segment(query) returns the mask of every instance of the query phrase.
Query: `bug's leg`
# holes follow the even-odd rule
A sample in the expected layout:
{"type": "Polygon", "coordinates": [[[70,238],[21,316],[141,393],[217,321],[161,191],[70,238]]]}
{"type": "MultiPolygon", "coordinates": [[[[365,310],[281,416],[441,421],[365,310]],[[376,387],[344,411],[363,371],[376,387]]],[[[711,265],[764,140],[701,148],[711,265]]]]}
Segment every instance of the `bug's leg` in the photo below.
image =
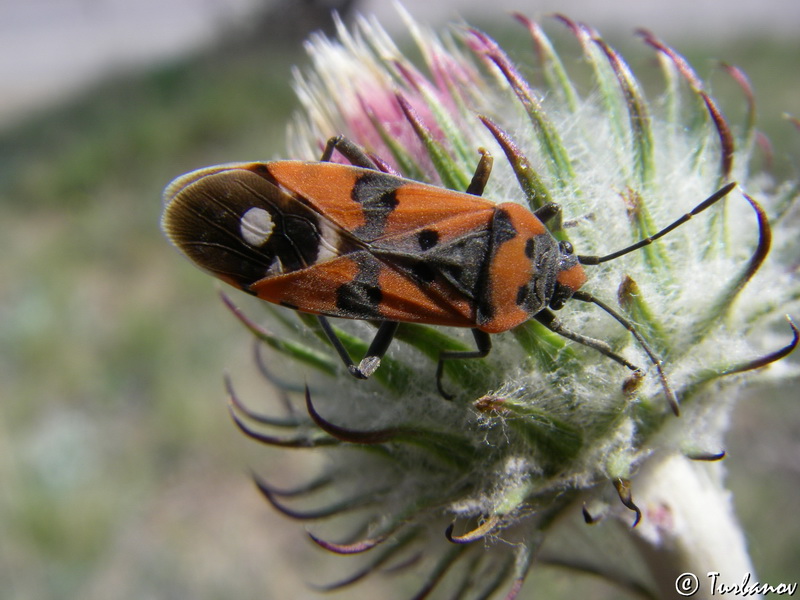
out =
{"type": "Polygon", "coordinates": [[[483,192],[491,174],[493,162],[493,157],[485,148],[478,148],[481,156],[470,183],[466,190],[466,193],[478,196],[482,196],[483,192]]]}
{"type": "Polygon", "coordinates": [[[441,396],[448,400],[452,399],[453,395],[446,392],[442,385],[443,369],[445,360],[460,359],[485,358],[491,350],[491,339],[489,334],[473,327],[472,331],[475,341],[477,349],[473,351],[442,351],[439,356],[436,373],[436,380],[437,388],[441,396]]]}
{"type": "MultiPolygon", "coordinates": [[[[616,362],[635,372],[642,373],[641,369],[613,351],[609,345],[602,341],[576,333],[563,327],[555,315],[549,309],[545,309],[533,316],[537,321],[552,331],[566,338],[596,350],[616,362]]],[[[597,304],[629,330],[645,351],[658,372],[666,397],[676,417],[679,413],[678,401],[666,377],[660,361],[646,342],[630,322],[607,306],[587,294],[579,292],[572,297],[597,304]],[[579,294],[586,297],[580,297],[579,294]]]]}
{"type": "Polygon", "coordinates": [[[535,210],[534,214],[542,223],[546,223],[560,214],[562,209],[560,205],[554,202],[550,202],[535,210]]]}
{"type": "Polygon", "coordinates": [[[631,321],[616,311],[609,305],[586,292],[578,291],[571,296],[574,299],[594,304],[606,312],[630,332],[645,352],[658,373],[667,399],[675,415],[679,417],[679,405],[677,397],[672,389],[662,366],[662,362],[631,321]]]}
{"type": "Polygon", "coordinates": [[[534,319],[551,331],[568,339],[596,350],[609,358],[631,370],[637,372],[641,372],[641,369],[613,351],[612,349],[606,342],[577,333],[563,327],[561,323],[554,313],[547,308],[534,315],[534,319]]]}
{"type": "Polygon", "coordinates": [[[326,146],[320,159],[320,162],[329,162],[332,156],[334,150],[338,150],[352,165],[374,170],[379,170],[376,164],[366,153],[361,147],[342,135],[338,135],[331,138],[327,141],[326,146]]]}
{"type": "Polygon", "coordinates": [[[385,355],[393,339],[398,326],[398,322],[386,321],[381,323],[363,359],[356,365],[341,341],[331,326],[328,320],[323,316],[318,316],[318,320],[323,331],[341,359],[347,367],[350,374],[359,379],[368,379],[380,365],[381,358],[385,355]]]}

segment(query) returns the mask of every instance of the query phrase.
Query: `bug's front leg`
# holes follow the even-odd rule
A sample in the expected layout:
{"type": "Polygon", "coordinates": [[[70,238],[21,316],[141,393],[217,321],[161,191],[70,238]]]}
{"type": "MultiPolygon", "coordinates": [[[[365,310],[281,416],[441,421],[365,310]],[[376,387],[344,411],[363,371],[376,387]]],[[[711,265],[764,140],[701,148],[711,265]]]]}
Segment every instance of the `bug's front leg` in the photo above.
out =
{"type": "Polygon", "coordinates": [[[554,202],[549,202],[534,211],[534,215],[543,223],[547,224],[551,220],[561,214],[561,206],[554,202]]]}
{"type": "Polygon", "coordinates": [[[377,369],[382,359],[392,342],[399,323],[391,321],[382,322],[368,348],[367,352],[357,366],[353,360],[341,340],[333,329],[326,317],[318,315],[318,320],[323,331],[352,376],[361,379],[368,379],[377,369]]]}
{"type": "Polygon", "coordinates": [[[534,315],[534,319],[551,331],[559,335],[582,345],[592,348],[623,366],[635,372],[641,372],[641,369],[613,351],[609,344],[601,340],[589,337],[570,330],[564,327],[554,313],[547,308],[534,315]]]}

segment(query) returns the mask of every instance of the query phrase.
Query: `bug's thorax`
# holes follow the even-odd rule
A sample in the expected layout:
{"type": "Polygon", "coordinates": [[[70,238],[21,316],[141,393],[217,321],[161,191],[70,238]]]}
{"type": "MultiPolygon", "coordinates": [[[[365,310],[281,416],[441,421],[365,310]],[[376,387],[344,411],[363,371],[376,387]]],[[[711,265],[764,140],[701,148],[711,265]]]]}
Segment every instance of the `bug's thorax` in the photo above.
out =
{"type": "Polygon", "coordinates": [[[549,305],[550,308],[557,310],[563,307],[564,303],[572,297],[574,293],[580,289],[586,281],[587,277],[583,267],[574,253],[571,244],[563,242],[559,244],[559,253],[558,270],[556,278],[556,284],[549,305]]]}
{"type": "Polygon", "coordinates": [[[486,258],[486,289],[478,297],[476,322],[479,329],[491,333],[506,331],[530,319],[548,307],[560,307],[585,282],[585,274],[569,243],[559,243],[547,229],[543,222],[525,207],[512,203],[504,203],[497,206],[491,225],[490,243],[486,258]]]}

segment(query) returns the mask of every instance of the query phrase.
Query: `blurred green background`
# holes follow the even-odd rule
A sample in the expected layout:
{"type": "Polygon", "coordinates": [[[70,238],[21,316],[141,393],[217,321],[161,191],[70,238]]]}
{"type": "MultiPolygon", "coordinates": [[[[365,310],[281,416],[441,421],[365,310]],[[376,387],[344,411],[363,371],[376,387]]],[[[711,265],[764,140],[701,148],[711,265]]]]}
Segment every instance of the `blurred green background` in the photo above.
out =
{"type": "MultiPolygon", "coordinates": [[[[171,249],[159,231],[161,189],[174,177],[190,169],[215,163],[278,157],[284,146],[285,126],[296,105],[290,86],[290,66],[305,63],[299,30],[264,36],[233,35],[213,48],[148,70],[108,79],[67,102],[0,130],[0,535],[0,599],[115,598],[315,598],[304,582],[336,580],[356,567],[354,563],[328,557],[306,541],[304,527],[270,511],[248,479],[251,467],[278,481],[291,481],[291,471],[310,459],[258,447],[239,434],[228,420],[221,377],[229,368],[244,396],[259,407],[269,405],[269,387],[259,382],[251,363],[251,338],[219,302],[212,279],[192,268],[171,249]]],[[[776,583],[800,580],[800,432],[800,405],[790,391],[757,390],[738,408],[728,447],[730,480],[761,581],[776,583]]],[[[706,76],[714,70],[714,57],[742,67],[749,74],[757,94],[761,127],[774,142],[776,172],[796,176],[799,132],[781,116],[786,112],[800,117],[799,37],[778,43],[763,37],[740,37],[704,46],[701,40],[668,39],[706,76]]],[[[528,585],[541,597],[557,595],[612,599],[618,592],[570,573],[537,570],[528,585]]],[[[653,55],[628,33],[610,31],[607,37],[624,52],[638,74],[653,67],[653,55]]],[[[505,19],[482,26],[510,43],[513,56],[526,59],[530,43],[505,19]]],[[[393,597],[379,578],[363,588],[327,597],[393,597]]],[[[735,87],[716,71],[717,93],[738,96],[735,87]]]]}

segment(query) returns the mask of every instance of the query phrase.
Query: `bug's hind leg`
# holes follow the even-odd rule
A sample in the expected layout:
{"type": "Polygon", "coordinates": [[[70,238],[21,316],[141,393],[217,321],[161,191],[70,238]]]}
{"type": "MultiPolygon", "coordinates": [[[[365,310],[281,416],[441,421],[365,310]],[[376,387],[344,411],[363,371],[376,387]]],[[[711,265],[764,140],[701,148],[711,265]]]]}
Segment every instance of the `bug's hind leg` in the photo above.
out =
{"type": "Polygon", "coordinates": [[[436,380],[437,388],[441,396],[448,400],[452,400],[454,396],[444,390],[442,383],[444,360],[461,359],[485,358],[491,350],[491,339],[488,333],[477,329],[472,329],[473,336],[477,347],[475,351],[442,351],[439,356],[436,373],[436,380]]]}
{"type": "Polygon", "coordinates": [[[377,370],[383,357],[391,344],[398,326],[398,322],[386,321],[381,323],[363,359],[356,365],[349,353],[327,319],[322,316],[318,316],[318,320],[324,333],[347,368],[350,374],[359,379],[367,379],[377,370]]]}
{"type": "Polygon", "coordinates": [[[379,170],[378,166],[367,154],[362,148],[349,139],[341,135],[330,138],[327,142],[326,146],[320,159],[320,162],[329,162],[335,149],[352,163],[352,165],[373,170],[379,170]]]}

